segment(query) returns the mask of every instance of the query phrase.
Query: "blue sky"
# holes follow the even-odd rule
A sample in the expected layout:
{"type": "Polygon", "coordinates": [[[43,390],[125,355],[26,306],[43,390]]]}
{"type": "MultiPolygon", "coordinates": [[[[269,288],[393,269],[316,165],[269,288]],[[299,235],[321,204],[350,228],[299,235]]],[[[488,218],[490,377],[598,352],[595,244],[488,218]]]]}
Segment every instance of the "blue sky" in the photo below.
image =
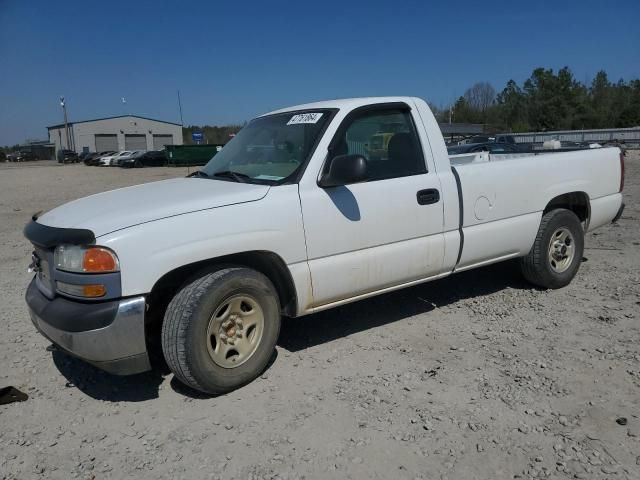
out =
{"type": "Polygon", "coordinates": [[[451,102],[475,81],[489,81],[499,91],[510,78],[523,82],[537,65],[557,69],[567,64],[579,80],[588,82],[599,69],[605,69],[612,79],[640,77],[640,4],[639,0],[493,1],[335,1],[152,1],[0,0],[0,81],[2,105],[0,109],[0,145],[22,142],[27,138],[46,138],[46,126],[62,121],[58,97],[65,94],[71,120],[131,113],[179,122],[176,89],[181,91],[185,124],[220,124],[241,122],[267,110],[308,101],[351,96],[386,95],[417,95],[442,106],[451,102]]]}

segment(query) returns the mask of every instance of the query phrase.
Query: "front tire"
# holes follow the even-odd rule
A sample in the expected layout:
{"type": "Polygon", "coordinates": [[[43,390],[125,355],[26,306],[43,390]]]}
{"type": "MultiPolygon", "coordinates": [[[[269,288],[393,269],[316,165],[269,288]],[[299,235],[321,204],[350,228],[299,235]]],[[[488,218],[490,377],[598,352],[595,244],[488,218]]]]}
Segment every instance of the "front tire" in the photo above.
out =
{"type": "Polygon", "coordinates": [[[581,223],[577,216],[571,211],[566,209],[556,209],[544,214],[536,238],[529,254],[520,260],[520,264],[523,275],[530,283],[543,288],[557,289],[568,285],[577,273],[583,256],[584,244],[584,231],[581,223]]]}
{"type": "Polygon", "coordinates": [[[272,356],[280,332],[280,307],[277,293],[270,280],[261,273],[247,268],[230,267],[206,273],[189,282],[176,294],[167,307],[162,328],[162,349],[168,365],[178,380],[195,389],[208,394],[222,394],[240,387],[250,382],[262,373],[272,356]]]}

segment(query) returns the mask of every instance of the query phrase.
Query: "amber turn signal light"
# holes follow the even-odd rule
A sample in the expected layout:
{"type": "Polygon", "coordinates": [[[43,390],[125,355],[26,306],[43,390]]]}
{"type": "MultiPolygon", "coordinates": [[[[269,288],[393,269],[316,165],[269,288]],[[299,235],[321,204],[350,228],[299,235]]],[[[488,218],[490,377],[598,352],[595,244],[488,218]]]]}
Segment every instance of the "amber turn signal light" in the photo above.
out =
{"type": "Polygon", "coordinates": [[[118,270],[118,263],[117,259],[113,253],[106,249],[98,247],[91,247],[84,251],[83,264],[83,271],[89,273],[113,272],[118,270]]]}
{"type": "Polygon", "coordinates": [[[103,297],[106,293],[106,289],[104,285],[97,284],[93,285],[83,285],[83,292],[85,297],[90,298],[103,297]]]}
{"type": "Polygon", "coordinates": [[[78,297],[91,298],[99,298],[105,296],[107,292],[105,285],[99,284],[84,284],[86,285],[73,284],[57,281],[57,290],[62,293],[78,297]]]}

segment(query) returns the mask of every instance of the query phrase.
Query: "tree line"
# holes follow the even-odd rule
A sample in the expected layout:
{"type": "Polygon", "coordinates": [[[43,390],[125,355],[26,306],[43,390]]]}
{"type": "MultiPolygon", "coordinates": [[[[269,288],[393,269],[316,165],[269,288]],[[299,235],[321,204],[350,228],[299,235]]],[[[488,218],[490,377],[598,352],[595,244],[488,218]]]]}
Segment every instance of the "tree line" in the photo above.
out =
{"type": "MultiPolygon", "coordinates": [[[[447,123],[450,117],[453,122],[486,124],[488,131],[512,132],[632,127],[640,126],[640,79],[611,81],[605,71],[599,71],[588,85],[577,81],[569,68],[565,67],[557,71],[540,67],[533,70],[531,76],[520,85],[515,80],[509,80],[500,93],[488,82],[479,82],[470,87],[452,105],[439,108],[430,104],[439,122],[447,123]]],[[[184,144],[193,144],[192,133],[201,131],[204,135],[203,143],[226,144],[244,125],[200,126],[183,126],[184,144]]],[[[20,145],[0,147],[0,160],[6,153],[19,150],[20,145]]]]}
{"type": "MultiPolygon", "coordinates": [[[[450,118],[454,122],[487,124],[487,131],[515,132],[633,127],[640,126],[640,79],[611,81],[605,71],[599,71],[588,85],[578,81],[568,66],[556,71],[540,67],[533,70],[532,75],[520,85],[514,80],[509,80],[499,93],[489,82],[478,82],[471,86],[451,106],[439,107],[430,104],[438,121],[446,123],[450,118]]],[[[196,131],[203,132],[206,143],[226,143],[243,125],[222,126],[189,126],[183,128],[184,141],[186,145],[194,143],[191,134],[196,131]]]]}
{"type": "Polygon", "coordinates": [[[453,122],[487,124],[488,130],[511,132],[636,127],[640,125],[640,80],[636,79],[628,81],[620,80],[614,83],[610,81],[605,71],[599,71],[589,85],[577,81],[569,68],[565,67],[556,72],[552,69],[536,68],[522,85],[511,79],[499,93],[487,82],[478,82],[464,92],[451,107],[433,108],[439,122],[448,122],[450,115],[453,122]]]}

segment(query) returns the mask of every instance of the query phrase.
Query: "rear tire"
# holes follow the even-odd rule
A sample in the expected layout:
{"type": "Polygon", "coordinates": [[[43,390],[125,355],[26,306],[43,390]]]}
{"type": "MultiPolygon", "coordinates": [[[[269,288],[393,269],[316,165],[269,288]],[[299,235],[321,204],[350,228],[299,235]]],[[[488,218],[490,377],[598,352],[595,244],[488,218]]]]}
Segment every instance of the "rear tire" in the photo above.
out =
{"type": "Polygon", "coordinates": [[[542,218],[536,238],[529,254],[520,259],[520,265],[523,275],[530,283],[543,288],[555,289],[563,287],[569,284],[577,273],[583,256],[584,244],[584,231],[581,223],[577,216],[571,211],[566,209],[555,209],[545,214],[542,218]]]}
{"type": "Polygon", "coordinates": [[[176,294],[167,307],[162,328],[162,348],[166,362],[178,380],[195,389],[208,394],[222,394],[240,387],[250,382],[262,373],[272,356],[280,332],[280,307],[277,293],[270,280],[259,272],[247,268],[230,267],[206,273],[190,281],[176,294]]]}

